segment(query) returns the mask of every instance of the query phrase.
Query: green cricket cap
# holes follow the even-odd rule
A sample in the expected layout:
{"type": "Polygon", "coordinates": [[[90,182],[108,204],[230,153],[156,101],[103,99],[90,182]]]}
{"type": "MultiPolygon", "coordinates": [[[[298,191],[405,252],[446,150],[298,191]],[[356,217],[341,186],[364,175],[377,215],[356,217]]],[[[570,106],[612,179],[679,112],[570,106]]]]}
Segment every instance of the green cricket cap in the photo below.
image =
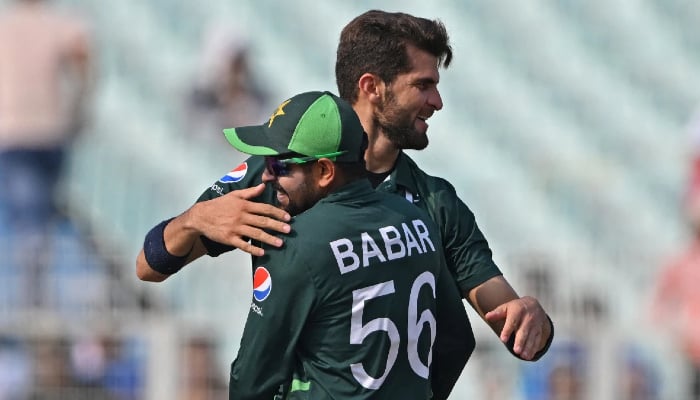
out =
{"type": "Polygon", "coordinates": [[[267,122],[261,125],[223,129],[225,137],[233,147],[242,152],[250,155],[273,156],[291,153],[298,153],[305,156],[318,156],[343,152],[339,155],[327,157],[337,162],[351,162],[360,161],[364,156],[363,140],[364,130],[357,115],[349,103],[327,91],[312,91],[298,94],[282,102],[274,111],[267,122]]]}

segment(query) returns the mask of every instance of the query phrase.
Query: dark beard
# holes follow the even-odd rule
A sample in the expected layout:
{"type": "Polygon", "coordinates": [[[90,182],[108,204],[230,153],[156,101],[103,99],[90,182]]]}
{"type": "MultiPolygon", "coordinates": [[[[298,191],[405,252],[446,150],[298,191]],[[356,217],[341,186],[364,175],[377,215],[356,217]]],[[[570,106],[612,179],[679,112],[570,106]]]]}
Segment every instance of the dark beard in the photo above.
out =
{"type": "Polygon", "coordinates": [[[402,111],[397,105],[393,93],[387,90],[385,99],[379,106],[379,112],[374,115],[374,124],[379,127],[383,133],[392,143],[396,148],[421,150],[427,147],[429,142],[427,134],[422,134],[415,129],[414,124],[414,120],[410,113],[402,111]]]}
{"type": "Polygon", "coordinates": [[[294,197],[296,199],[289,198],[289,193],[282,188],[278,183],[274,184],[275,190],[286,195],[289,200],[288,206],[282,208],[292,216],[299,215],[315,205],[320,200],[321,196],[311,189],[313,186],[310,177],[306,177],[304,181],[296,188],[294,197]]]}

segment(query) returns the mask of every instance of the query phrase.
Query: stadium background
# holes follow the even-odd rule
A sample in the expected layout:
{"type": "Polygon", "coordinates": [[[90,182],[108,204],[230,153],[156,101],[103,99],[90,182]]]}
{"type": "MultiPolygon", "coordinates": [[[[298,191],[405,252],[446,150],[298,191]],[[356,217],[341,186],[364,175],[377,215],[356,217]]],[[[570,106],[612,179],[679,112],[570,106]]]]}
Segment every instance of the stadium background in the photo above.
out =
{"type": "MultiPolygon", "coordinates": [[[[235,253],[200,261],[160,285],[141,283],[134,276],[134,259],[150,226],[187,208],[203,190],[243,159],[223,142],[198,142],[181,127],[182,99],[193,78],[204,30],[212,21],[226,21],[248,36],[256,69],[272,99],[282,99],[302,90],[335,89],[333,66],[338,35],[343,25],[366,9],[377,8],[442,19],[450,32],[456,58],[443,74],[441,88],[446,108],[431,119],[429,150],[409,153],[430,173],[448,178],[475,214],[494,251],[496,260],[519,293],[537,293],[557,324],[557,343],[584,346],[585,399],[622,399],[623,368],[633,360],[647,366],[661,398],[682,400],[685,376],[676,353],[663,330],[647,321],[651,290],[659,266],[689,235],[679,212],[690,156],[686,125],[700,99],[700,7],[688,0],[436,1],[251,1],[127,0],[119,1],[61,0],[54,3],[77,10],[90,19],[99,64],[92,123],[75,148],[65,180],[64,202],[72,222],[56,227],[51,289],[55,307],[45,310],[16,308],[6,299],[0,309],[0,333],[5,341],[30,345],[39,338],[59,337],[80,342],[107,335],[126,342],[129,359],[142,374],[139,399],[175,398],[182,379],[182,345],[191,337],[208,337],[216,343],[215,362],[222,379],[227,379],[228,363],[234,358],[249,304],[250,282],[248,257],[235,253]]],[[[454,398],[524,398],[546,367],[516,361],[499,346],[496,338],[469,308],[480,346],[455,390],[454,398]]],[[[3,268],[4,293],[12,292],[12,268],[3,268]]],[[[545,365],[556,363],[556,352],[545,365]]]]}

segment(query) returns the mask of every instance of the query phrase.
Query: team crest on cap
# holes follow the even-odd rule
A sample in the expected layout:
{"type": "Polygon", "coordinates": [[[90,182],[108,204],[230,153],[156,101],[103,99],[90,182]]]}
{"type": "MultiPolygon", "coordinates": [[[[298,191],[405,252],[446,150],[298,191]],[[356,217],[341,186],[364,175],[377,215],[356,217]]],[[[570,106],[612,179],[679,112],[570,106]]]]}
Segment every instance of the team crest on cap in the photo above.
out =
{"type": "Polygon", "coordinates": [[[283,108],[292,100],[286,100],[278,106],[278,107],[275,111],[270,117],[268,127],[272,127],[271,126],[274,120],[277,116],[285,115],[283,108]]]}
{"type": "Polygon", "coordinates": [[[241,181],[245,176],[248,170],[247,162],[244,162],[238,166],[225,175],[221,178],[220,178],[219,182],[224,183],[233,183],[241,181]]]}
{"type": "Polygon", "coordinates": [[[268,270],[264,266],[260,266],[255,270],[253,278],[253,295],[256,300],[261,302],[265,300],[269,295],[271,291],[271,276],[268,270]]]}

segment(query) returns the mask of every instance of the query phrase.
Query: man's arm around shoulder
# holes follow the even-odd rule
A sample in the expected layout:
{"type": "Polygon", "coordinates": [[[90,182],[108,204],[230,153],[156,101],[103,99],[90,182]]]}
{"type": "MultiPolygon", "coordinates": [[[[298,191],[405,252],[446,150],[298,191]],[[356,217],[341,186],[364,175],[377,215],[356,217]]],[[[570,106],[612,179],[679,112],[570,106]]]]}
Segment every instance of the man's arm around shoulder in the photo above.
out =
{"type": "Polygon", "coordinates": [[[254,202],[249,200],[258,196],[264,191],[265,185],[261,184],[254,187],[233,191],[214,199],[197,203],[175,218],[161,222],[148,233],[143,247],[136,259],[136,273],[140,280],[159,282],[208,252],[200,237],[204,236],[215,242],[234,247],[256,256],[264,255],[263,249],[252,244],[248,239],[253,239],[277,247],[282,245],[281,239],[266,232],[266,230],[288,233],[291,227],[285,222],[290,220],[289,214],[278,208],[268,204],[254,202]]]}
{"type": "Polygon", "coordinates": [[[535,361],[545,354],[553,339],[554,332],[553,323],[542,307],[537,299],[529,296],[519,297],[515,291],[503,276],[498,276],[488,280],[467,293],[469,302],[488,324],[501,340],[515,356],[524,360],[535,361]]]}

